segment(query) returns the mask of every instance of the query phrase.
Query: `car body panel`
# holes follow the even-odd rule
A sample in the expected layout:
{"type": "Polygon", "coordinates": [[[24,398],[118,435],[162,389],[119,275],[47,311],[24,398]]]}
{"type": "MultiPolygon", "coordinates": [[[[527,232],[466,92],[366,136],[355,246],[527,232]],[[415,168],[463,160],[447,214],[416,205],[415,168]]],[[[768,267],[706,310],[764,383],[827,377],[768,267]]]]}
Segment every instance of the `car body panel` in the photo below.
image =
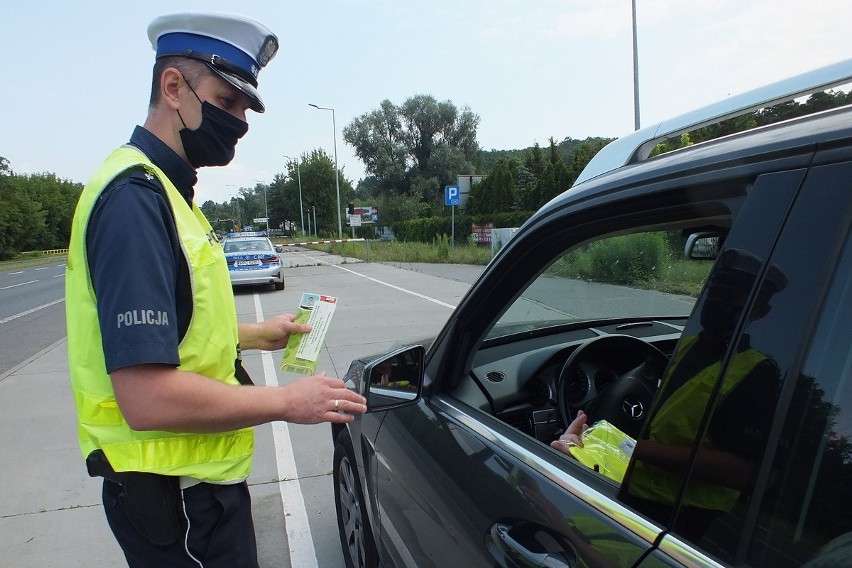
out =
{"type": "Polygon", "coordinates": [[[564,471],[554,463],[527,464],[522,458],[524,451],[511,439],[500,434],[498,424],[493,430],[469,415],[454,402],[437,398],[428,403],[390,412],[376,442],[379,452],[376,485],[382,512],[382,539],[390,566],[410,565],[403,559],[412,558],[415,566],[487,566],[513,558],[535,558],[532,530],[548,533],[563,549],[550,551],[566,559],[598,557],[616,565],[632,565],[650,547],[658,531],[628,512],[616,523],[600,523],[599,501],[600,492],[564,471]]]}

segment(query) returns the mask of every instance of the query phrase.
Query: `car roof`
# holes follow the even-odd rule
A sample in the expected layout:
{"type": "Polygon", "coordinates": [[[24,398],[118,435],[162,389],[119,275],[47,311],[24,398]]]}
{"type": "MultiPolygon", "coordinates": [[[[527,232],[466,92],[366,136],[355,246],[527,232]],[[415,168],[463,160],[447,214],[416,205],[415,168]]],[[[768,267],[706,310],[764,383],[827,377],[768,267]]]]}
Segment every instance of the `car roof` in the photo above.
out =
{"type": "Polygon", "coordinates": [[[852,58],[773,83],[709,105],[676,117],[643,128],[613,141],[594,156],[577,178],[575,186],[593,178],[631,163],[647,159],[656,144],[684,133],[804,96],[845,84],[852,80],[852,58]]]}
{"type": "Polygon", "coordinates": [[[806,167],[811,161],[815,152],[826,144],[852,144],[852,104],[833,109],[764,126],[689,146],[647,159],[626,164],[574,186],[553,199],[537,211],[525,224],[532,224],[537,220],[573,203],[592,198],[601,197],[616,190],[628,191],[641,185],[643,193],[652,193],[655,189],[647,184],[649,180],[671,180],[694,174],[703,175],[706,182],[714,176],[732,176],[730,168],[741,168],[740,175],[756,175],[777,170],[780,166],[777,158],[784,158],[783,168],[806,167]]]}

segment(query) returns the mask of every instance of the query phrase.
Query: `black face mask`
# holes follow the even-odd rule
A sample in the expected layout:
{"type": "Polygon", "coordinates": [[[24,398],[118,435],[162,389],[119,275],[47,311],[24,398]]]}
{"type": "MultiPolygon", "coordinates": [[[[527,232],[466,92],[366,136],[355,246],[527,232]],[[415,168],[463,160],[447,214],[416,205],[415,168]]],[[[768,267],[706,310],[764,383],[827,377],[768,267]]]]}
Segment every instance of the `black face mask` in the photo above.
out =
{"type": "Polygon", "coordinates": [[[178,110],[178,114],[184,126],[179,133],[188,162],[195,168],[206,166],[225,166],[234,158],[237,141],[248,132],[248,124],[225,111],[205,101],[200,100],[192,87],[187,84],[201,104],[202,121],[198,128],[194,130],[188,129],[178,110]]]}

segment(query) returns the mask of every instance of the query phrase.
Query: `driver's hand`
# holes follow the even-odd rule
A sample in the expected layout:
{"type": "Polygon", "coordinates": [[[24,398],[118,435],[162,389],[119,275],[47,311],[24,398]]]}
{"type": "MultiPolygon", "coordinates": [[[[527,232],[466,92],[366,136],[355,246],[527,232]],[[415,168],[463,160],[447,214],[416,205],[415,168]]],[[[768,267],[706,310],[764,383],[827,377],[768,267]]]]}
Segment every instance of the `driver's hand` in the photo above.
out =
{"type": "Polygon", "coordinates": [[[575,418],[564,432],[560,435],[558,439],[550,443],[551,447],[571,456],[571,447],[577,446],[583,447],[581,436],[588,428],[587,417],[581,409],[575,418]]]}

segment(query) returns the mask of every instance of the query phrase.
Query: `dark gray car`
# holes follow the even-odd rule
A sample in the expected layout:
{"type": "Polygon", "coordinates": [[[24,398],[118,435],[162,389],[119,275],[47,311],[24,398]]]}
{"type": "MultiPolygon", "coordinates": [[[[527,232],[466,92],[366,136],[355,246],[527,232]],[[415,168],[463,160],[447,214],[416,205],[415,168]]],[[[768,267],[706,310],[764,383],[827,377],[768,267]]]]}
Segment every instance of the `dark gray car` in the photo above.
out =
{"type": "Polygon", "coordinates": [[[748,566],[770,568],[801,566],[816,559],[843,567],[852,531],[852,353],[852,306],[850,226],[852,222],[852,107],[837,109],[646,158],[658,139],[772,103],[851,80],[851,61],[735,99],[736,108],[720,117],[717,107],[640,131],[602,150],[576,184],[526,222],[482,274],[432,343],[354,361],[345,379],[368,398],[369,414],[334,429],[334,483],[341,540],[348,566],[570,567],[748,566]],[[596,425],[574,457],[550,445],[582,411],[596,425]]]}

